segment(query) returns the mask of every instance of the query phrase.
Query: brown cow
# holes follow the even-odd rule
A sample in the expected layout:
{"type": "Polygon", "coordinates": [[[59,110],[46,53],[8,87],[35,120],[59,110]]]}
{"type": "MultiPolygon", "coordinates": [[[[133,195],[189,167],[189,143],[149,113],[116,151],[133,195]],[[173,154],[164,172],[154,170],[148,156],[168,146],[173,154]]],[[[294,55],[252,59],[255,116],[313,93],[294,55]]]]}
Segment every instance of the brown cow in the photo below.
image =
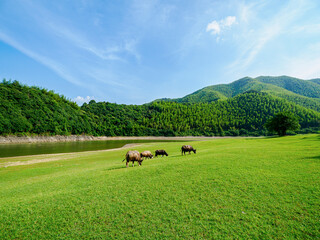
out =
{"type": "Polygon", "coordinates": [[[137,151],[128,151],[126,155],[124,160],[122,162],[125,160],[126,160],[126,167],[130,166],[129,165],[130,160],[132,163],[132,167],[134,167],[134,163],[136,160],[139,164],[140,167],[143,160],[141,157],[139,152],[137,151]]]}
{"type": "Polygon", "coordinates": [[[184,153],[184,156],[186,152],[189,152],[190,155],[192,150],[195,154],[196,153],[196,149],[195,149],[190,145],[183,145],[181,148],[182,156],[184,153]]]}
{"type": "Polygon", "coordinates": [[[141,153],[140,154],[141,158],[143,159],[148,158],[152,159],[153,157],[152,153],[149,151],[145,151],[141,153]]]}

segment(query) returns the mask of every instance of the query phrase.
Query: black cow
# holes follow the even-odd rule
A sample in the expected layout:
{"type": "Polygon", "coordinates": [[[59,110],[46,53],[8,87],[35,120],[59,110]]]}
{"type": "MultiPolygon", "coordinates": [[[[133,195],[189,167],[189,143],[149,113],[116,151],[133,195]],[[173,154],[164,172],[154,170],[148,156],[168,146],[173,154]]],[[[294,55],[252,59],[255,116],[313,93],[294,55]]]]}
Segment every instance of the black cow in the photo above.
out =
{"type": "Polygon", "coordinates": [[[158,155],[162,155],[163,158],[163,154],[164,155],[168,156],[167,152],[164,150],[156,150],[155,153],[156,158],[158,155]]]}
{"type": "Polygon", "coordinates": [[[190,155],[192,150],[195,154],[196,153],[196,149],[195,149],[190,145],[183,145],[181,148],[182,156],[184,153],[184,156],[186,152],[189,152],[190,155]]]}

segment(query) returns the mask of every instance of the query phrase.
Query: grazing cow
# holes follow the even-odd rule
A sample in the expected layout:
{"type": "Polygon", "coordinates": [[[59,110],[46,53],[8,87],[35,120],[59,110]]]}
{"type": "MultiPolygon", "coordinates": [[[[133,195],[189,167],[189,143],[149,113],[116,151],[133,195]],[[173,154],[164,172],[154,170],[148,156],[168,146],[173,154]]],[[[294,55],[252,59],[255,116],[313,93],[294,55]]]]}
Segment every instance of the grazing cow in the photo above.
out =
{"type": "Polygon", "coordinates": [[[156,150],[155,153],[156,158],[158,155],[162,155],[163,158],[163,155],[169,156],[168,155],[165,150],[156,150]]]}
{"type": "Polygon", "coordinates": [[[141,157],[139,152],[137,151],[128,151],[126,155],[124,160],[122,162],[125,160],[126,160],[126,167],[130,166],[129,165],[130,160],[132,163],[132,167],[134,167],[134,163],[136,160],[139,164],[140,167],[143,160],[141,157]]]}
{"type": "Polygon", "coordinates": [[[153,157],[152,153],[149,151],[145,151],[141,153],[140,154],[141,158],[143,159],[147,158],[152,159],[153,157]]]}
{"type": "Polygon", "coordinates": [[[196,149],[195,149],[190,145],[183,145],[181,148],[182,156],[184,153],[184,156],[186,152],[189,152],[190,155],[192,150],[195,154],[196,153],[196,149]]]}

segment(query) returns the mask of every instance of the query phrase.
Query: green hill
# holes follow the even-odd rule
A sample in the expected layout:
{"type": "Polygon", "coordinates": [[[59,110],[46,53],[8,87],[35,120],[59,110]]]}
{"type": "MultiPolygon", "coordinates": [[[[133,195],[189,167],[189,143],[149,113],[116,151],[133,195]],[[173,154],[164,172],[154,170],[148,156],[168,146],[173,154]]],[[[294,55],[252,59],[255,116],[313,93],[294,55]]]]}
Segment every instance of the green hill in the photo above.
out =
{"type": "Polygon", "coordinates": [[[316,79],[314,79],[310,80],[310,81],[320,85],[320,78],[316,79]]]}
{"type": "Polygon", "coordinates": [[[97,103],[93,101],[82,106],[83,110],[97,116],[96,126],[100,126],[99,129],[101,135],[172,135],[220,135],[226,134],[228,135],[265,134],[264,125],[269,118],[275,114],[282,111],[290,111],[299,117],[302,128],[315,127],[320,127],[320,113],[303,107],[281,98],[269,95],[270,94],[251,91],[236,96],[223,101],[217,101],[209,103],[186,104],[162,101],[140,106],[130,105],[120,105],[109,103],[97,103]]]}
{"type": "Polygon", "coordinates": [[[275,96],[283,98],[289,101],[307,108],[320,112],[320,79],[308,80],[309,81],[285,76],[277,77],[270,77],[263,76],[255,78],[246,77],[233,82],[229,84],[220,84],[206,87],[184,97],[175,99],[160,99],[160,100],[184,103],[190,103],[211,102],[219,100],[224,100],[245,92],[253,90],[259,92],[265,92],[275,96]]]}
{"type": "Polygon", "coordinates": [[[64,97],[46,89],[25,86],[16,81],[3,81],[0,85],[0,134],[38,134],[53,135],[86,134],[98,136],[149,136],[224,135],[263,135],[268,134],[263,124],[275,114],[282,111],[290,111],[299,117],[300,124],[303,129],[320,127],[320,116],[318,98],[312,98],[298,94],[270,83],[265,83],[258,80],[246,77],[230,84],[212,86],[200,90],[186,97],[179,102],[173,101],[157,101],[142,105],[129,105],[90,101],[89,105],[85,103],[81,108],[64,97]]]}
{"type": "Polygon", "coordinates": [[[261,76],[255,79],[263,83],[267,83],[280,87],[297,94],[308,97],[312,98],[316,98],[319,99],[320,97],[320,88],[319,84],[313,82],[309,80],[309,81],[299,79],[286,76],[275,77],[261,76]]]}
{"type": "Polygon", "coordinates": [[[0,134],[24,133],[45,134],[52,135],[61,134],[65,135],[72,134],[80,134],[84,133],[91,134],[91,126],[88,114],[82,111],[75,103],[68,100],[63,96],[56,94],[52,91],[50,91],[36,87],[31,87],[25,86],[16,81],[8,81],[4,80],[0,85],[0,134]]]}

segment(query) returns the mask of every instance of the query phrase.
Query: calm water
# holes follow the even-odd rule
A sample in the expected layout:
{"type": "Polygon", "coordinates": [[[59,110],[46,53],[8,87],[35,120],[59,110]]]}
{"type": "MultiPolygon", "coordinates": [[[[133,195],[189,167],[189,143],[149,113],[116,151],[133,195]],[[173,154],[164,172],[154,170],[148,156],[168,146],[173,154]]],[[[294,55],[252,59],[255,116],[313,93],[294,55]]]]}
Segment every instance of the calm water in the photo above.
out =
{"type": "Polygon", "coordinates": [[[162,142],[178,142],[174,140],[109,140],[107,141],[88,141],[70,142],[48,143],[40,143],[18,144],[0,144],[0,158],[7,157],[19,156],[34,155],[42,154],[65,153],[72,152],[91,151],[109,149],[115,148],[119,148],[127,144],[134,143],[162,142]]]}

